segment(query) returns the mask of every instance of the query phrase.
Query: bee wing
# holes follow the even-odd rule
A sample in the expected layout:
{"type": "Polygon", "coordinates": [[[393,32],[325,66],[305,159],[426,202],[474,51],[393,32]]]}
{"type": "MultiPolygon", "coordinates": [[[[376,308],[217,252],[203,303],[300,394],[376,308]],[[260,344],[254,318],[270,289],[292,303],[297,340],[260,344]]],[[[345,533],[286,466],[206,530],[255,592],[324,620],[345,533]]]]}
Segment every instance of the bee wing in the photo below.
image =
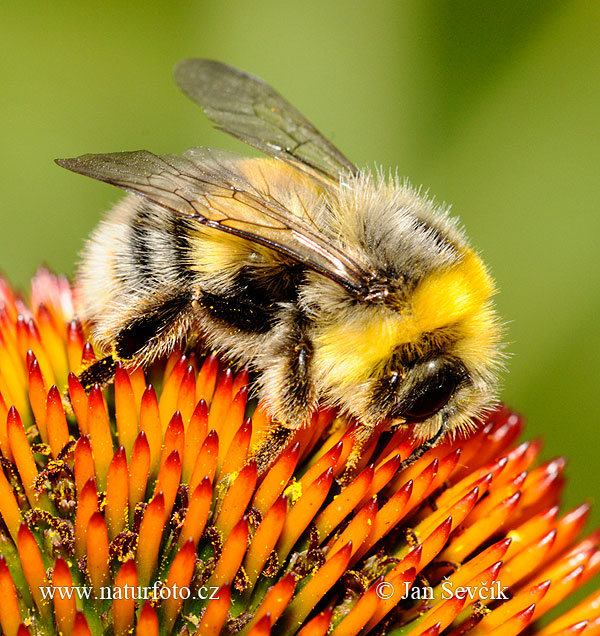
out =
{"type": "Polygon", "coordinates": [[[241,158],[236,154],[205,148],[191,148],[184,156],[168,155],[159,156],[145,150],[107,154],[89,154],[76,158],[56,160],[58,165],[75,172],[112,184],[209,227],[221,230],[264,245],[330,278],[356,295],[362,296],[368,287],[369,276],[364,270],[326,237],[312,222],[309,216],[300,217],[289,210],[268,192],[251,184],[236,167],[241,158]]]}
{"type": "Polygon", "coordinates": [[[345,171],[356,173],[358,169],[283,97],[262,80],[247,74],[235,68],[215,61],[200,59],[189,59],[181,62],[175,69],[175,80],[184,93],[203,108],[206,114],[219,128],[250,145],[318,178],[338,182],[340,172],[345,171]]]}

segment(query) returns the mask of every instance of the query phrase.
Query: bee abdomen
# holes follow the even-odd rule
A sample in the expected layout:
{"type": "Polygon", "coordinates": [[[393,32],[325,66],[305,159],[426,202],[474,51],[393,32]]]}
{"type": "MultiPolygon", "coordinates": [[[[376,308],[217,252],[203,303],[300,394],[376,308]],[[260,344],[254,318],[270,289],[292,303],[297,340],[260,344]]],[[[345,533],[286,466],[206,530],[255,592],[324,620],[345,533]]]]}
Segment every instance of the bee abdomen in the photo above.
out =
{"type": "Polygon", "coordinates": [[[135,206],[127,240],[132,268],[128,270],[127,258],[123,263],[125,277],[134,274],[138,284],[144,286],[168,283],[179,286],[188,284],[194,278],[191,257],[190,233],[194,230],[190,221],[175,213],[142,201],[135,206]]]}

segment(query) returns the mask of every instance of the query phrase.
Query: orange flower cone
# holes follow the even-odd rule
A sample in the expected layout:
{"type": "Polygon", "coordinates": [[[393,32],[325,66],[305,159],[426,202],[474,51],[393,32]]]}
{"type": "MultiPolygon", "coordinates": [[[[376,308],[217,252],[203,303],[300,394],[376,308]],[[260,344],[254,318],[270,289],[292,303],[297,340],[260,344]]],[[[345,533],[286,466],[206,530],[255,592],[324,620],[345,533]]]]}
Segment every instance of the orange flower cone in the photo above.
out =
{"type": "Polygon", "coordinates": [[[377,430],[355,463],[351,462],[357,424],[338,419],[332,409],[317,412],[310,427],[298,431],[273,465],[259,477],[252,453],[272,425],[261,406],[249,401],[246,370],[236,374],[215,357],[177,351],[147,370],[118,368],[114,386],[85,393],[75,376],[96,357],[74,312],[71,288],[66,280],[41,270],[33,281],[29,305],[16,295],[5,281],[0,280],[0,623],[5,636],[35,635],[142,634],[277,636],[372,636],[600,635],[600,596],[598,591],[549,623],[539,620],[600,571],[600,531],[581,537],[589,506],[559,514],[565,460],[538,463],[539,442],[517,442],[523,421],[504,407],[492,412],[469,439],[443,443],[402,473],[397,470],[416,444],[406,431],[377,430]],[[67,386],[71,405],[65,410],[60,393],[67,386]]]}

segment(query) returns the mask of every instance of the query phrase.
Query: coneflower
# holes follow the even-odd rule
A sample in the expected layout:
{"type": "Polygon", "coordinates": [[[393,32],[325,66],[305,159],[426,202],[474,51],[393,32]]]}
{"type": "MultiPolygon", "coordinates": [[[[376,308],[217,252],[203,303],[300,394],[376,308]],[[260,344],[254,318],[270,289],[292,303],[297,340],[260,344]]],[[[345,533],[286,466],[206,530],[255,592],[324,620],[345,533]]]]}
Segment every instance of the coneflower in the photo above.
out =
{"type": "Polygon", "coordinates": [[[580,537],[588,512],[587,504],[561,515],[558,508],[565,460],[537,463],[540,442],[516,442],[522,428],[521,418],[503,407],[493,412],[470,438],[437,446],[404,472],[397,469],[416,444],[406,431],[377,430],[357,461],[351,461],[357,426],[324,409],[316,414],[311,425],[299,431],[274,464],[259,478],[252,453],[272,425],[261,406],[249,408],[246,371],[235,373],[213,356],[184,355],[179,351],[146,371],[118,369],[113,388],[85,393],[75,375],[95,358],[81,324],[73,315],[73,299],[68,281],[42,270],[34,279],[29,307],[0,279],[0,292],[0,625],[5,636],[114,634],[293,635],[483,636],[600,634],[600,591],[541,629],[537,620],[600,570],[599,532],[580,537]],[[67,386],[71,407],[65,410],[62,389],[67,386]]]}

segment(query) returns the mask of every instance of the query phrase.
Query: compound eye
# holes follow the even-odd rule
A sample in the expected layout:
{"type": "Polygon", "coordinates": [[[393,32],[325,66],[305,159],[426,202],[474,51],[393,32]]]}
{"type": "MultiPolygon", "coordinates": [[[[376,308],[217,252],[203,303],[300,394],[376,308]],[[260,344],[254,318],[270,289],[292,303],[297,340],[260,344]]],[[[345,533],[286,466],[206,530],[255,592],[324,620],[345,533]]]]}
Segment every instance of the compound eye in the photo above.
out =
{"type": "Polygon", "coordinates": [[[457,379],[454,374],[446,373],[442,371],[431,378],[418,389],[413,400],[403,411],[403,415],[410,421],[422,421],[435,414],[448,403],[457,386],[457,379]]]}

